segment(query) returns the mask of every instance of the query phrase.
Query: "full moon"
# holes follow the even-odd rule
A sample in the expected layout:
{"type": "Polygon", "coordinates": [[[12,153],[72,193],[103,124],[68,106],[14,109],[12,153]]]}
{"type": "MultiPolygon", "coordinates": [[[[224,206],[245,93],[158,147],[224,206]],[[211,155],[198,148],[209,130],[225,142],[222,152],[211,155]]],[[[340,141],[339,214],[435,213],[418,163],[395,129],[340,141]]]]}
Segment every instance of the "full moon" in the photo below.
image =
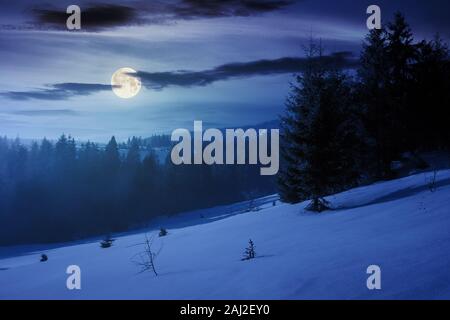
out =
{"type": "Polygon", "coordinates": [[[111,84],[113,92],[119,97],[125,99],[131,98],[137,95],[141,88],[141,82],[139,78],[131,75],[131,74],[138,73],[134,69],[126,67],[118,70],[114,73],[111,79],[111,84]]]}

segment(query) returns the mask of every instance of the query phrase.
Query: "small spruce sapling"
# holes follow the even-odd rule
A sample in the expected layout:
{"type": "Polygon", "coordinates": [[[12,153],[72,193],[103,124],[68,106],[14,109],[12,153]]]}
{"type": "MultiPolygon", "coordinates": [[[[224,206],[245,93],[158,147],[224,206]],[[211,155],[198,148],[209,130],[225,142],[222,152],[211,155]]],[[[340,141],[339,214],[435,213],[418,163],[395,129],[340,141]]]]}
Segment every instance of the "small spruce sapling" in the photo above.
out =
{"type": "Polygon", "coordinates": [[[168,231],[164,228],[160,228],[159,237],[163,237],[167,235],[168,233],[168,231]]]}
{"type": "Polygon", "coordinates": [[[107,248],[111,247],[114,241],[114,239],[112,239],[110,235],[107,235],[105,239],[103,239],[100,243],[101,248],[107,248]]]}
{"type": "Polygon", "coordinates": [[[250,238],[248,247],[245,249],[244,256],[242,259],[243,261],[247,260],[254,259],[256,254],[255,251],[255,247],[254,243],[250,238]]]}

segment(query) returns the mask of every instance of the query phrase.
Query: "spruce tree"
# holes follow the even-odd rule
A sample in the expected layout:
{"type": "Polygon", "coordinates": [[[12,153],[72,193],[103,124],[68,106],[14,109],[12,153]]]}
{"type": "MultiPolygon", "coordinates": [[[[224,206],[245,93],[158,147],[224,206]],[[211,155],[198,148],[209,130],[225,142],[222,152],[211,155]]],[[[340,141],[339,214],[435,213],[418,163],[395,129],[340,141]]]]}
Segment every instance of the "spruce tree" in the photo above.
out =
{"type": "Polygon", "coordinates": [[[390,113],[392,117],[388,119],[391,126],[395,128],[390,138],[393,149],[393,156],[398,159],[402,152],[407,151],[413,151],[414,146],[412,145],[411,133],[408,127],[408,121],[411,111],[413,80],[413,65],[415,64],[416,50],[413,40],[413,35],[410,27],[401,13],[397,12],[394,17],[394,21],[388,24],[387,33],[387,50],[389,77],[389,91],[387,95],[389,106],[391,108],[390,113]]]}
{"type": "Polygon", "coordinates": [[[304,72],[296,77],[296,84],[292,84],[292,92],[286,102],[286,113],[281,120],[283,165],[279,177],[279,188],[281,199],[289,203],[296,203],[309,198],[313,201],[308,208],[314,211],[321,211],[329,207],[323,197],[352,185],[358,177],[354,153],[358,146],[356,123],[352,116],[351,92],[347,77],[344,73],[325,66],[322,59],[322,48],[311,43],[307,55],[307,64],[304,72]]]}
{"type": "Polygon", "coordinates": [[[408,114],[408,128],[416,149],[431,150],[445,146],[450,147],[450,130],[448,130],[448,120],[446,106],[450,106],[450,69],[449,50],[445,42],[437,35],[432,41],[423,41],[417,44],[416,61],[414,68],[414,83],[412,87],[411,110],[408,114]]]}
{"type": "Polygon", "coordinates": [[[254,242],[250,239],[249,241],[249,245],[248,246],[245,250],[243,256],[242,261],[246,260],[250,260],[255,258],[256,255],[254,242]]]}
{"type": "Polygon", "coordinates": [[[133,167],[137,165],[141,162],[140,157],[140,143],[138,138],[134,137],[129,141],[128,146],[128,151],[126,159],[126,164],[133,167]]]}
{"type": "Polygon", "coordinates": [[[367,134],[366,139],[367,151],[367,160],[369,172],[378,179],[389,177],[391,174],[390,164],[395,157],[395,149],[393,143],[392,137],[395,133],[395,124],[392,120],[394,116],[393,110],[389,102],[388,95],[390,76],[389,71],[389,59],[387,51],[387,33],[384,28],[380,30],[374,29],[367,36],[363,45],[363,49],[360,58],[360,65],[358,72],[360,82],[358,88],[358,94],[359,104],[361,108],[361,117],[367,134]]]}
{"type": "Polygon", "coordinates": [[[110,170],[115,171],[119,169],[121,161],[120,162],[120,157],[118,147],[118,145],[114,136],[110,139],[110,140],[105,149],[105,161],[106,163],[105,167],[110,170]]]}

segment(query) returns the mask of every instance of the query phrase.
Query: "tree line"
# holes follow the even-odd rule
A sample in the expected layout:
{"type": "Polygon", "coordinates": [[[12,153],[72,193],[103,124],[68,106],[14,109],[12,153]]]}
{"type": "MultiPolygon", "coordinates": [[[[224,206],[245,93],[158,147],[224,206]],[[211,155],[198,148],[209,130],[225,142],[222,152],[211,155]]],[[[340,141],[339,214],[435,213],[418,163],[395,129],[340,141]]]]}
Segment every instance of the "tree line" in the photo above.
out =
{"type": "MultiPolygon", "coordinates": [[[[149,144],[138,137],[132,138],[126,144],[126,153],[120,152],[118,144],[114,136],[104,148],[90,141],[79,146],[71,136],[63,135],[54,143],[46,139],[26,147],[19,139],[11,141],[6,138],[0,138],[0,243],[11,244],[30,242],[46,242],[72,240],[90,236],[126,230],[130,228],[145,226],[153,217],[241,201],[275,192],[274,183],[269,178],[260,176],[258,167],[253,166],[208,166],[204,165],[180,166],[173,165],[169,156],[166,162],[161,163],[151,148],[144,150],[149,144]]],[[[157,138],[158,145],[167,143],[157,138]]]]}
{"type": "Polygon", "coordinates": [[[312,40],[306,51],[308,68],[301,74],[297,75],[286,103],[286,110],[281,119],[283,164],[278,183],[281,198],[286,202],[295,203],[308,199],[313,199],[308,208],[314,211],[322,211],[330,206],[323,197],[360,184],[378,180],[394,178],[396,174],[392,164],[408,155],[416,160],[419,167],[425,168],[426,164],[418,157],[422,151],[446,149],[450,148],[450,133],[447,116],[450,105],[450,64],[447,44],[438,36],[431,40],[416,41],[410,27],[401,13],[396,13],[393,20],[381,29],[371,30],[364,41],[357,70],[337,70],[322,62],[323,48],[312,40]]]}

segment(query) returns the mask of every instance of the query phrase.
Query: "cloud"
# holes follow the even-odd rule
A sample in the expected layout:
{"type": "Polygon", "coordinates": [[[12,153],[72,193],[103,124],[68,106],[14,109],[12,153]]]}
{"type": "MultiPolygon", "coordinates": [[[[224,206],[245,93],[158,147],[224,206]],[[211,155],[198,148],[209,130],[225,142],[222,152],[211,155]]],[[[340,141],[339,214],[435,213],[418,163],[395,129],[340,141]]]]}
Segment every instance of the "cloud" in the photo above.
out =
{"type": "MultiPolygon", "coordinates": [[[[94,30],[119,26],[143,23],[139,10],[128,6],[112,4],[97,4],[86,8],[82,7],[81,15],[82,28],[85,29],[94,30]]],[[[33,25],[43,27],[41,28],[66,29],[66,22],[68,17],[65,8],[59,9],[48,9],[36,8],[31,11],[34,21],[33,25]]]]}
{"type": "Polygon", "coordinates": [[[19,101],[28,100],[65,100],[75,96],[83,96],[90,95],[97,92],[106,91],[111,90],[111,85],[99,84],[77,83],[60,83],[47,86],[47,88],[34,90],[30,91],[14,91],[0,92],[0,96],[2,96],[14,100],[21,100],[19,101]]]}
{"type": "Polygon", "coordinates": [[[205,18],[240,16],[247,16],[274,11],[279,10],[293,3],[295,1],[285,0],[183,0],[172,7],[175,18],[182,19],[205,18]]]}
{"type": "Polygon", "coordinates": [[[66,109],[45,109],[43,110],[23,110],[14,112],[14,114],[18,115],[31,116],[74,116],[78,115],[78,113],[72,110],[66,109]]]}
{"type": "MultiPolygon", "coordinates": [[[[222,65],[212,69],[200,71],[184,71],[150,72],[140,71],[129,75],[140,78],[144,86],[156,90],[161,90],[170,86],[187,87],[202,86],[206,86],[218,81],[257,76],[298,73],[304,71],[307,64],[307,59],[303,57],[286,57],[273,60],[260,60],[242,63],[231,63],[222,65]]],[[[28,91],[14,91],[0,92],[0,96],[19,101],[30,100],[66,100],[75,96],[84,96],[93,94],[99,92],[111,90],[112,86],[104,84],[74,83],[61,83],[57,84],[49,85],[46,88],[28,91]]],[[[351,52],[339,52],[328,55],[325,55],[320,58],[325,65],[339,69],[350,69],[355,67],[358,62],[353,56],[351,52]]]]}
{"type": "MultiPolygon", "coordinates": [[[[231,63],[222,65],[212,69],[201,71],[185,71],[163,72],[149,72],[139,71],[137,75],[146,87],[159,90],[163,89],[169,86],[179,86],[184,87],[201,86],[205,86],[217,81],[256,76],[272,75],[303,72],[307,62],[306,58],[294,57],[285,57],[280,59],[270,60],[260,60],[243,63],[231,63]]],[[[339,52],[319,58],[327,65],[340,69],[354,68],[358,61],[352,57],[352,53],[348,52],[339,52]]]]}
{"type": "MultiPolygon", "coordinates": [[[[249,16],[279,10],[284,8],[294,2],[294,0],[179,0],[175,2],[145,1],[136,1],[133,5],[105,4],[100,4],[80,5],[82,30],[97,31],[104,29],[124,26],[158,24],[182,20],[239,16],[249,16]]],[[[66,30],[66,23],[68,16],[66,12],[66,8],[48,8],[36,7],[30,11],[33,20],[27,28],[36,29],[45,29],[66,30]]],[[[16,28],[10,25],[9,28],[16,28]]]]}

